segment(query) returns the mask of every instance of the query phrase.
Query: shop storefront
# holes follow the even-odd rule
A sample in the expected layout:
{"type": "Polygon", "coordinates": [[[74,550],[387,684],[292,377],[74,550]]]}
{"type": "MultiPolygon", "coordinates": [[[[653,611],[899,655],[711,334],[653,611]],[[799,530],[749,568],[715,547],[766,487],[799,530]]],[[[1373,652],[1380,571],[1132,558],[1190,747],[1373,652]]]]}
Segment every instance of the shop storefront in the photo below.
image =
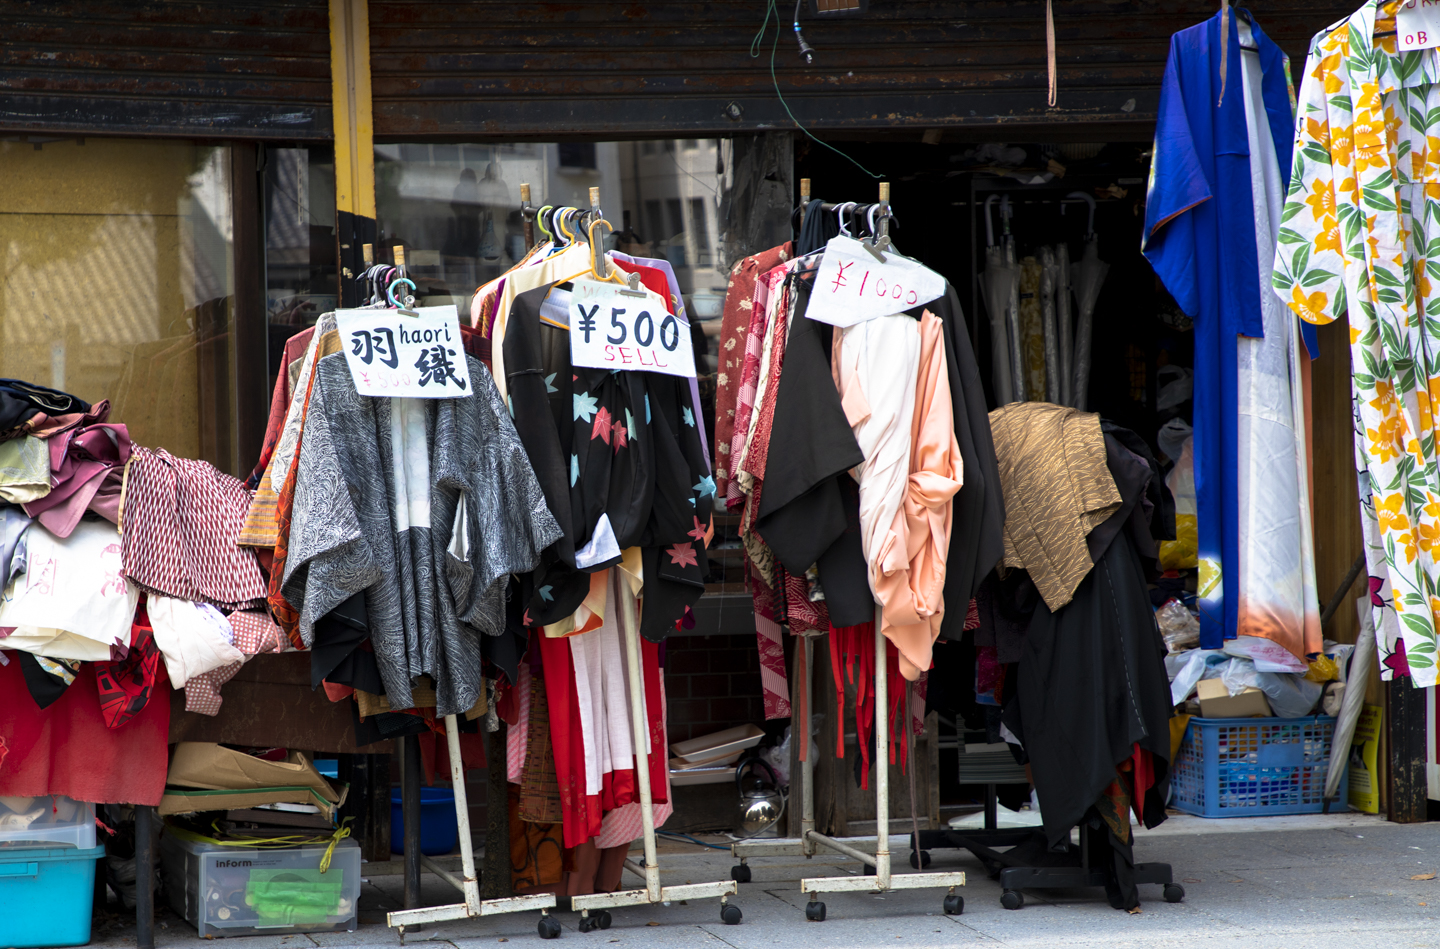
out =
{"type": "MultiPolygon", "coordinates": [[[[835,205],[877,205],[884,180],[894,245],[954,289],[955,322],[973,359],[979,416],[1019,398],[1095,411],[1144,443],[1181,514],[1174,539],[1156,529],[1165,576],[1149,586],[1152,608],[1175,602],[1176,644],[1218,646],[1188,626],[1241,621],[1204,615],[1204,536],[1184,470],[1197,395],[1197,328],[1146,252],[1148,185],[1171,35],[1215,16],[1211,5],[1055,4],[1056,51],[1046,55],[1047,4],[801,4],[797,32],[785,4],[591,4],[572,6],[292,0],[250,9],[195,3],[163,15],[149,9],[34,10],[15,26],[17,57],[0,89],[0,165],[12,185],[0,201],[0,374],[108,405],[134,445],[206,463],[287,505],[283,475],[269,471],[298,385],[303,416],[311,340],[332,328],[321,316],[366,304],[378,286],[369,266],[401,266],[416,308],[453,306],[468,328],[478,292],[512,278],[561,224],[539,209],[598,205],[612,229],[602,248],[662,272],[698,339],[694,402],[709,463],[726,464],[716,433],[735,410],[731,268],[799,239],[804,214],[828,216],[815,233],[874,232],[835,205]],[[1104,261],[1088,309],[1077,287],[1071,318],[1090,327],[1088,380],[1062,379],[1042,340],[1059,298],[1043,263],[1063,245],[1074,263],[1104,261]],[[994,248],[1013,242],[1014,312],[991,298],[994,248]],[[1009,333],[1018,330],[1027,348],[1013,364],[1009,333]]],[[[662,647],[666,740],[672,745],[750,724],[778,747],[799,708],[825,715],[815,743],[813,829],[798,810],[784,815],[787,836],[875,834],[875,791],[856,788],[855,686],[836,688],[843,654],[793,636],[804,620],[758,622],[745,506],[716,505],[701,596],[662,647]]],[[[370,861],[390,858],[392,773],[414,793],[425,770],[443,782],[449,765],[444,730],[384,732],[356,725],[379,710],[314,677],[308,652],[254,656],[216,688],[224,705],[169,692],[168,741],[280,748],[339,761],[336,781],[350,790],[338,807],[370,861]]],[[[1340,320],[1311,335],[1286,376],[1284,422],[1266,404],[1254,412],[1309,441],[1290,489],[1306,499],[1273,586],[1294,588],[1302,615],[1289,671],[1303,678],[1310,654],[1348,655],[1364,620],[1354,563],[1365,547],[1356,493],[1348,331],[1340,320]]],[[[889,767],[896,830],[937,831],[999,783],[1001,804],[1020,806],[1030,781],[961,776],[965,753],[1000,743],[979,683],[972,632],[936,649],[927,695],[914,693],[913,771],[889,767]]],[[[1433,752],[1431,696],[1400,675],[1382,683],[1379,666],[1346,683],[1379,715],[1375,805],[1395,821],[1425,820],[1433,752]]],[[[519,707],[487,664],[488,705],[460,736],[474,838],[487,844],[485,897],[511,896],[503,855],[533,802],[507,805],[505,775],[528,791],[502,740],[519,707]]],[[[1300,85],[1310,37],[1354,8],[1286,3],[1255,13],[1300,85]]],[[[716,830],[723,784],[674,784],[666,828],[680,833],[716,830]]],[[[1278,503],[1250,485],[1241,511],[1278,503]]],[[[492,366],[491,334],[485,332],[470,354],[492,366]]],[[[774,753],[801,774],[798,741],[774,753]]],[[[1320,682],[1303,711],[1321,714],[1320,682]]]]}

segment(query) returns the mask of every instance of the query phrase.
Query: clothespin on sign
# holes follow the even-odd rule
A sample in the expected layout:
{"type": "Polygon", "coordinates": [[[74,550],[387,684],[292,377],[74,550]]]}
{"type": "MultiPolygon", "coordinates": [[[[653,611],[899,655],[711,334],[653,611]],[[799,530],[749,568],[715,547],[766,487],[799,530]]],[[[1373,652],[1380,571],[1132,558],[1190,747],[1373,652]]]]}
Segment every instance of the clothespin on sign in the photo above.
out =
{"type": "Polygon", "coordinates": [[[862,240],[862,245],[881,263],[885,263],[884,252],[890,248],[890,240],[888,236],[889,216],[890,184],[882,181],[879,185],[879,199],[876,214],[876,233],[874,238],[869,241],[862,240]]]}

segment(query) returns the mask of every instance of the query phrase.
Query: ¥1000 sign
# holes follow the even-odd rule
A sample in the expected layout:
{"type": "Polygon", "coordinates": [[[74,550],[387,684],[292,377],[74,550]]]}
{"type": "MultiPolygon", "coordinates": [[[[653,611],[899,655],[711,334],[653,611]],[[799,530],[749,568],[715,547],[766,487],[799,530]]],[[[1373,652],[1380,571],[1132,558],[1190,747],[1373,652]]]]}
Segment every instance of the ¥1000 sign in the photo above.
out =
{"type": "Polygon", "coordinates": [[[389,310],[343,310],[336,313],[337,325],[347,363],[358,392],[368,396],[453,398],[469,396],[473,391],[455,305],[424,307],[411,311],[389,310]]]}

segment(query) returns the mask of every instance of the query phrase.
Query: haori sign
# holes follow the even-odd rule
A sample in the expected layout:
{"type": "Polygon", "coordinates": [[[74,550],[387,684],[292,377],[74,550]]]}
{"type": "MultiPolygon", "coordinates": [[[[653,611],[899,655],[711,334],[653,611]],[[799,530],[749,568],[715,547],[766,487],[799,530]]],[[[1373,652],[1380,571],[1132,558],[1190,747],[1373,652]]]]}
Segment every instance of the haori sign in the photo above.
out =
{"type": "Polygon", "coordinates": [[[456,307],[450,305],[409,310],[341,310],[336,313],[337,325],[346,359],[358,392],[370,396],[437,398],[453,398],[470,396],[472,388],[456,307]]]}

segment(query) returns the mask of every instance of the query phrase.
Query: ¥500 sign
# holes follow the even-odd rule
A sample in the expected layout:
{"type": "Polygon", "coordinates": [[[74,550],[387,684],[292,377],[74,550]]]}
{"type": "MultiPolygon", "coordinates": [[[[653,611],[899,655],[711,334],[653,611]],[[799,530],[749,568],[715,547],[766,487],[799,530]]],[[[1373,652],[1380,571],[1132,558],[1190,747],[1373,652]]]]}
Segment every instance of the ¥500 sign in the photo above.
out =
{"type": "Polygon", "coordinates": [[[655,372],[687,377],[696,375],[689,323],[669,313],[664,300],[653,292],[629,291],[617,284],[592,280],[576,280],[571,296],[569,318],[572,365],[596,368],[655,372]]]}
{"type": "Polygon", "coordinates": [[[397,310],[342,310],[336,312],[337,326],[347,363],[358,392],[367,396],[453,398],[470,396],[472,389],[466,356],[462,342],[456,306],[420,307],[413,317],[397,310]]]}
{"type": "Polygon", "coordinates": [[[1396,15],[1397,44],[1399,52],[1440,47],[1440,0],[1406,0],[1398,7],[1396,15]]]}

